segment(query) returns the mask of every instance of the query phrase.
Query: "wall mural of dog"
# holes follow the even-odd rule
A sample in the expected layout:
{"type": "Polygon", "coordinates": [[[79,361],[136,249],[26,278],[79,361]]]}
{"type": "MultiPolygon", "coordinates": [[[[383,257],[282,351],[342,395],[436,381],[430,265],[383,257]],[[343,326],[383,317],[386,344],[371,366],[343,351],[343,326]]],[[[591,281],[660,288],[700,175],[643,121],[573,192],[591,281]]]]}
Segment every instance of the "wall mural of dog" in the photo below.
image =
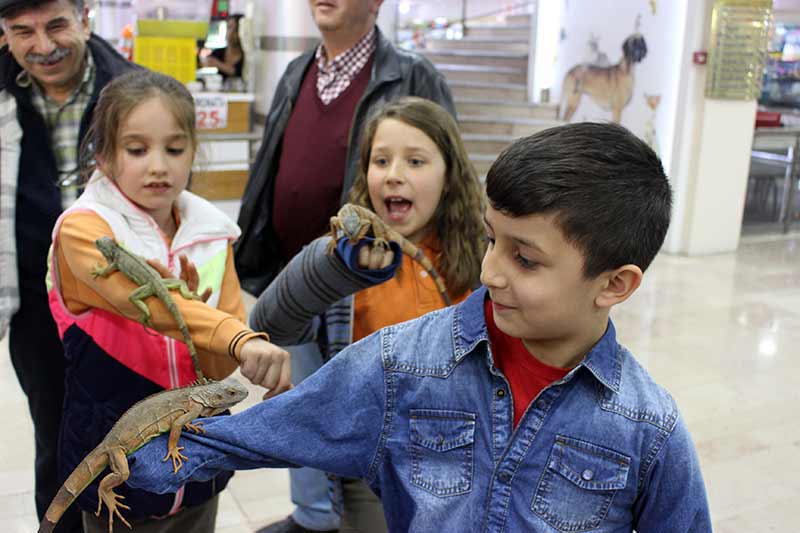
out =
{"type": "Polygon", "coordinates": [[[585,63],[574,66],[566,73],[562,86],[562,103],[564,107],[562,115],[562,120],[569,121],[575,112],[583,95],[587,95],[603,108],[611,110],[613,123],[620,123],[622,110],[631,100],[634,83],[634,76],[633,72],[635,64],[641,62],[647,54],[647,47],[644,37],[638,32],[631,35],[624,41],[622,46],[623,56],[616,65],[608,66],[601,66],[585,63]]]}

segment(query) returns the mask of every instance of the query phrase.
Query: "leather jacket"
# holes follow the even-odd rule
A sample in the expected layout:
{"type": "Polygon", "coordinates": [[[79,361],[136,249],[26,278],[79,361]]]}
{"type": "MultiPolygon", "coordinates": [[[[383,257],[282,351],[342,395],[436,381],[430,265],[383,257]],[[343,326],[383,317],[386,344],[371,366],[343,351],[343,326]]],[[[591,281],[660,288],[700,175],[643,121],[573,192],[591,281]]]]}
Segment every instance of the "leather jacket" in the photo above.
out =
{"type": "MultiPolygon", "coordinates": [[[[278,248],[272,224],[272,208],[274,188],[281,152],[282,139],[305,74],[315,55],[315,50],[311,50],[292,61],[279,81],[268,114],[262,142],[244,192],[238,223],[242,230],[242,235],[235,247],[235,264],[243,288],[257,297],[285,265],[278,248]]],[[[438,103],[455,116],[455,110],[450,91],[443,76],[421,55],[396,48],[376,27],[377,43],[370,80],[356,108],[350,130],[342,192],[340,204],[346,203],[350,189],[355,179],[359,162],[359,149],[362,127],[372,111],[389,101],[410,95],[427,98],[438,103]]]]}

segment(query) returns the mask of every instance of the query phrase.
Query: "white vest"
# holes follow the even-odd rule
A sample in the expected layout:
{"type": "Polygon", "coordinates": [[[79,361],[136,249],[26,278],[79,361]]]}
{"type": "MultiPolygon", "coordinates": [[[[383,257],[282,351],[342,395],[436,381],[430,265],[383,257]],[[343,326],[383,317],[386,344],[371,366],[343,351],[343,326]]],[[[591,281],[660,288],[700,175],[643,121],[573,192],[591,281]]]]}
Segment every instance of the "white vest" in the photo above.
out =
{"type": "Polygon", "coordinates": [[[128,250],[147,259],[156,259],[169,268],[177,278],[180,274],[178,255],[185,254],[196,267],[200,280],[197,292],[201,294],[208,286],[213,290],[207,305],[217,306],[227,263],[228,243],[239,237],[240,229],[226,215],[207,201],[187,191],[181,192],[176,201],[180,219],[180,225],[170,246],[151,216],[130,201],[109,178],[97,172],[92,177],[84,192],[73,205],[60,216],[54,227],[47,280],[50,297],[50,306],[61,336],[71,325],[76,324],[90,335],[105,352],[130,368],[167,388],[183,386],[192,380],[193,371],[186,346],[167,337],[153,334],[136,323],[102,310],[90,310],[80,315],[71,314],[62,300],[55,250],[58,245],[58,233],[65,217],[80,211],[92,211],[109,224],[115,240],[128,250]],[[127,339],[123,344],[119,339],[122,335],[127,339]]]}

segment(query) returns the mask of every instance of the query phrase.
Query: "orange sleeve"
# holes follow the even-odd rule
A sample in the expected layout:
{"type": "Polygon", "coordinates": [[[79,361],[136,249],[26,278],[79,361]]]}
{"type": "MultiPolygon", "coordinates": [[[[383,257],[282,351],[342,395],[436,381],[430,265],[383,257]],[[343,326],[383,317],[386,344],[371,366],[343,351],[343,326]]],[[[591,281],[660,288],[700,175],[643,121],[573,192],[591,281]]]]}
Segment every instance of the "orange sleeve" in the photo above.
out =
{"type": "MultiPolygon", "coordinates": [[[[138,286],[118,270],[106,278],[95,278],[90,274],[95,266],[107,264],[105,259],[95,246],[93,241],[102,236],[113,236],[110,227],[100,216],[90,212],[77,212],[65,218],[59,230],[59,245],[57,249],[57,260],[63,298],[69,310],[74,313],[84,312],[90,308],[98,308],[119,314],[137,322],[141,313],[128,299],[128,295],[138,286]]],[[[228,279],[232,274],[235,278],[235,270],[229,268],[220,298],[225,298],[226,309],[238,310],[235,317],[224,310],[211,307],[200,301],[183,299],[178,292],[171,292],[178,308],[192,333],[192,338],[199,352],[204,373],[214,378],[229,374],[238,361],[241,347],[250,338],[265,335],[251,331],[242,321],[238,308],[241,304],[226,289],[232,286],[228,279]]],[[[174,319],[160,299],[154,296],[146,299],[154,329],[179,341],[184,341],[174,319]]],[[[231,253],[227,262],[232,265],[231,253]]]]}
{"type": "MultiPolygon", "coordinates": [[[[241,296],[239,280],[234,267],[232,245],[228,244],[227,257],[224,275],[217,304],[217,309],[234,317],[241,322],[245,322],[246,316],[245,306],[241,296]]],[[[198,356],[205,374],[216,380],[223,379],[231,374],[238,366],[236,361],[232,358],[227,357],[223,358],[217,357],[198,348],[198,356]]],[[[247,335],[244,340],[251,338],[257,335],[247,335]]]]}
{"type": "Polygon", "coordinates": [[[227,257],[224,276],[221,284],[220,295],[217,306],[218,309],[235,317],[243,323],[246,319],[246,312],[241,293],[240,283],[234,265],[234,256],[232,244],[228,244],[227,257]]]}

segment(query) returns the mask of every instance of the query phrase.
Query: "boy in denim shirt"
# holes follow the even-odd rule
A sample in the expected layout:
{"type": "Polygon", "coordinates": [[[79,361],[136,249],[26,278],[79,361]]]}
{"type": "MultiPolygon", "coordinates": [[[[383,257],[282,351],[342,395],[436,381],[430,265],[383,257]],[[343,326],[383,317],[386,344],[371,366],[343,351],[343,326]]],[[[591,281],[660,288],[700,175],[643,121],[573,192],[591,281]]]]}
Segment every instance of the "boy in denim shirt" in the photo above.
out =
{"type": "Polygon", "coordinates": [[[206,480],[222,470],[303,465],[366,481],[382,499],[390,531],[484,531],[711,532],[705,489],[695,449],[674,401],[617,341],[609,310],[632,295],[662,244],[670,219],[671,190],[655,152],[625,129],[613,124],[580,123],[557,127],[513,142],[492,165],[486,181],[489,204],[485,217],[489,245],[482,265],[482,287],[462,303],[380,331],[344,350],[299,387],[238,414],[205,421],[205,435],[182,435],[188,461],[176,475],[161,461],[167,444],[163,436],[134,454],[129,485],[158,492],[175,492],[184,482],[206,480]]]}

